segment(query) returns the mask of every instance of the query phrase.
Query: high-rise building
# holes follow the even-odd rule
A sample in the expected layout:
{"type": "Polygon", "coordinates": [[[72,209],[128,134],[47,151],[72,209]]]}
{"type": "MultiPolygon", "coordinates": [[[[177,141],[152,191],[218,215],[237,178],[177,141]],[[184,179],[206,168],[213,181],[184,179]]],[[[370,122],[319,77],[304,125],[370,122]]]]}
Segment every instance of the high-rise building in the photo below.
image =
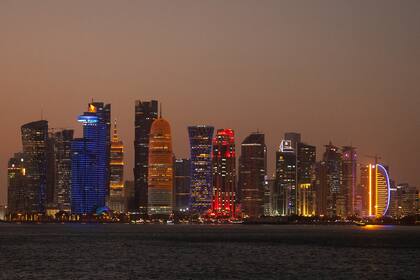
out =
{"type": "Polygon", "coordinates": [[[25,159],[23,153],[17,153],[9,160],[8,167],[8,212],[12,214],[23,213],[28,213],[32,211],[31,195],[32,193],[27,190],[28,185],[27,182],[27,171],[25,159]]]}
{"type": "Polygon", "coordinates": [[[191,178],[190,174],[191,170],[191,161],[188,159],[176,159],[174,165],[174,182],[175,202],[175,206],[174,210],[180,212],[185,212],[189,211],[190,197],[190,192],[191,178]]]}
{"type": "Polygon", "coordinates": [[[297,215],[297,159],[295,150],[292,146],[292,140],[283,140],[280,145],[279,149],[276,153],[276,174],[275,191],[277,199],[276,205],[277,209],[274,209],[275,215],[287,216],[288,215],[297,215]]]}
{"type": "Polygon", "coordinates": [[[314,216],[316,213],[316,203],[315,180],[316,149],[316,147],[298,141],[297,146],[297,214],[303,216],[314,216]]]}
{"type": "Polygon", "coordinates": [[[212,140],[214,131],[214,127],[210,126],[200,125],[198,126],[192,126],[188,127],[189,138],[190,142],[191,166],[191,187],[190,208],[191,212],[196,213],[203,214],[210,210],[212,205],[213,182],[212,167],[212,140]]]}
{"type": "Polygon", "coordinates": [[[357,157],[356,148],[350,146],[346,146],[342,148],[342,182],[341,186],[340,195],[344,202],[344,207],[338,211],[338,215],[343,217],[356,215],[360,216],[361,214],[357,209],[356,204],[357,206],[357,157]]]}
{"type": "MultiPolygon", "coordinates": [[[[106,104],[102,102],[96,102],[93,101],[88,105],[96,108],[96,114],[101,121],[106,124],[106,131],[107,161],[106,165],[107,167],[107,183],[109,186],[110,176],[110,158],[111,136],[111,104],[106,104]]],[[[109,192],[109,189],[106,191],[109,192]]]]}
{"type": "Polygon", "coordinates": [[[26,189],[28,201],[27,202],[28,207],[27,210],[34,213],[44,213],[46,208],[47,198],[47,163],[48,129],[48,122],[44,120],[33,122],[21,126],[23,150],[23,158],[25,158],[26,174],[27,179],[26,184],[26,189]]]}
{"type": "Polygon", "coordinates": [[[388,173],[388,169],[384,166],[380,164],[369,164],[368,167],[369,176],[368,187],[368,194],[367,192],[368,200],[368,216],[374,216],[378,217],[385,216],[388,211],[390,203],[391,190],[390,179],[388,173]]]}
{"type": "Polygon", "coordinates": [[[79,117],[77,121],[83,124],[83,138],[75,139],[72,143],[71,149],[72,175],[71,187],[72,207],[72,213],[77,214],[89,214],[94,212],[99,208],[105,206],[106,197],[109,187],[109,147],[107,142],[108,136],[108,126],[106,121],[97,110],[93,104],[89,104],[89,110],[79,117]]]}
{"type": "Polygon", "coordinates": [[[316,199],[316,214],[319,216],[327,216],[328,214],[327,210],[328,208],[327,198],[329,193],[329,188],[327,180],[327,170],[325,161],[321,161],[316,163],[315,168],[316,179],[315,183],[316,199]]]}
{"type": "Polygon", "coordinates": [[[71,144],[73,140],[74,131],[69,129],[65,129],[63,130],[55,130],[51,132],[48,141],[49,145],[48,154],[48,171],[47,182],[48,190],[47,194],[49,206],[55,208],[59,211],[71,212],[71,144]]]}
{"type": "Polygon", "coordinates": [[[326,181],[320,184],[326,186],[326,192],[323,194],[326,195],[326,202],[327,206],[326,213],[329,217],[337,216],[337,208],[343,208],[345,203],[339,196],[341,192],[342,176],[342,156],[338,147],[334,146],[330,141],[329,145],[325,145],[326,149],[323,156],[323,164],[322,164],[325,169],[325,174],[324,178],[326,181]]]}
{"type": "Polygon", "coordinates": [[[164,119],[161,117],[153,121],[150,132],[149,151],[148,174],[148,215],[171,215],[173,211],[173,163],[172,140],[170,124],[164,119]]]}
{"type": "Polygon", "coordinates": [[[134,203],[135,207],[128,210],[135,212],[139,211],[142,214],[147,214],[148,196],[148,173],[149,151],[149,145],[150,131],[153,121],[157,119],[158,115],[158,101],[153,100],[151,101],[136,101],[135,106],[135,138],[134,142],[135,154],[134,179],[135,185],[135,196],[134,203]]]}
{"type": "Polygon", "coordinates": [[[107,204],[109,208],[115,211],[120,213],[125,212],[124,184],[124,145],[118,135],[116,122],[114,122],[114,126],[113,133],[111,141],[110,164],[110,177],[109,194],[107,204]]]}
{"type": "Polygon", "coordinates": [[[252,218],[257,218],[264,215],[264,202],[265,186],[267,171],[267,151],[264,134],[256,132],[249,135],[241,144],[241,156],[239,160],[239,179],[238,183],[239,197],[242,211],[244,215],[252,218]]]}
{"type": "Polygon", "coordinates": [[[213,194],[212,213],[218,216],[229,217],[234,217],[236,210],[236,163],[235,144],[234,131],[231,129],[219,129],[213,140],[213,150],[212,154],[213,168],[213,194]]]}
{"type": "Polygon", "coordinates": [[[293,151],[297,151],[298,145],[301,141],[301,135],[300,133],[292,132],[286,132],[284,136],[284,140],[287,140],[291,142],[291,147],[295,150],[293,151]]]}
{"type": "Polygon", "coordinates": [[[396,188],[397,194],[397,200],[396,198],[397,203],[397,207],[398,211],[396,217],[399,217],[398,218],[407,216],[416,215],[418,210],[418,206],[419,192],[415,187],[409,185],[409,184],[404,183],[402,184],[398,184],[396,188]]]}

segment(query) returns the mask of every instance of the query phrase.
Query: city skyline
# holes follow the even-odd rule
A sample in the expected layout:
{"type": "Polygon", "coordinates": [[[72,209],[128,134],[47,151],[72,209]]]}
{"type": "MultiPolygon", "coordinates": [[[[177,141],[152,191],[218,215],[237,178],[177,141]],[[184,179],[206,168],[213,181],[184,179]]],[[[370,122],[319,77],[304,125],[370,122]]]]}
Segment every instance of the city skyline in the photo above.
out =
{"type": "Polygon", "coordinates": [[[76,118],[91,98],[113,104],[113,119],[118,119],[121,138],[126,144],[126,179],[132,179],[134,156],[134,100],[158,100],[162,102],[166,117],[173,127],[174,152],[178,158],[189,158],[188,126],[203,124],[235,130],[237,148],[249,133],[259,130],[266,134],[269,174],[274,174],[275,153],[286,131],[302,132],[304,142],[318,147],[317,159],[321,159],[322,147],[330,141],[339,146],[356,146],[361,164],[372,160],[364,156],[379,154],[390,168],[391,177],[397,181],[419,187],[418,160],[420,135],[418,112],[420,97],[418,91],[420,44],[416,26],[420,26],[419,3],[407,1],[405,5],[382,0],[379,8],[374,2],[361,4],[319,1],[330,5],[320,5],[309,11],[297,3],[267,1],[264,6],[245,1],[248,5],[225,4],[221,2],[196,4],[185,0],[178,8],[173,4],[162,10],[159,4],[130,4],[132,9],[107,3],[102,5],[103,11],[91,22],[95,5],[75,1],[61,6],[51,3],[46,8],[32,3],[21,4],[8,2],[0,3],[0,31],[4,36],[4,42],[0,47],[0,88],[4,105],[0,112],[5,134],[0,151],[0,204],[6,203],[7,177],[7,161],[21,148],[19,129],[21,125],[41,119],[42,112],[50,127],[75,129],[77,138],[82,134],[76,118]],[[208,21],[196,16],[200,9],[206,9],[208,21]],[[401,17],[391,17],[396,11],[401,17]],[[210,21],[212,17],[217,18],[217,23],[210,21]]]}

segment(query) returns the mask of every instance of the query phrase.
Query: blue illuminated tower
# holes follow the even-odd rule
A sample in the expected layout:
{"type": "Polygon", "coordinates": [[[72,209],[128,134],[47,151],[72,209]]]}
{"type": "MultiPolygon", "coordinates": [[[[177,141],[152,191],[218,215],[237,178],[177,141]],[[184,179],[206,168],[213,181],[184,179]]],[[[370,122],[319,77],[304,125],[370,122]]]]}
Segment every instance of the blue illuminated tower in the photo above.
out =
{"type": "Polygon", "coordinates": [[[86,112],[78,118],[78,121],[83,124],[83,138],[75,139],[72,143],[71,149],[72,153],[72,213],[77,214],[87,214],[94,213],[97,208],[105,206],[106,198],[108,187],[108,139],[108,126],[106,121],[98,113],[97,109],[93,104],[89,104],[89,112],[86,112]]]}
{"type": "Polygon", "coordinates": [[[212,139],[214,131],[214,127],[201,125],[199,126],[194,126],[188,127],[191,153],[191,185],[190,208],[192,212],[202,214],[211,209],[212,201],[213,184],[212,181],[212,139]]]}

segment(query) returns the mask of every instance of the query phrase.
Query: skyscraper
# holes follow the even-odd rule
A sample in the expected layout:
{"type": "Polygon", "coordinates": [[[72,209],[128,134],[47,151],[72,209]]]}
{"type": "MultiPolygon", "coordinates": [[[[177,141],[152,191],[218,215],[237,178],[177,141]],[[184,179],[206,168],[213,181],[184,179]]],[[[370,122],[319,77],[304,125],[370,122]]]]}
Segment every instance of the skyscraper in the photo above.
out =
{"type": "Polygon", "coordinates": [[[160,117],[153,122],[150,132],[149,151],[148,174],[148,215],[168,215],[172,214],[173,210],[173,164],[172,141],[170,124],[164,119],[160,117]]]}
{"type": "Polygon", "coordinates": [[[135,196],[134,201],[135,209],[128,209],[131,211],[139,211],[143,214],[147,214],[148,196],[148,173],[149,151],[149,145],[150,131],[153,121],[157,119],[158,115],[158,102],[154,100],[148,102],[140,101],[136,101],[135,106],[135,139],[134,143],[135,153],[134,179],[135,185],[135,196]]]}
{"type": "Polygon", "coordinates": [[[83,138],[75,139],[72,143],[71,150],[72,156],[71,160],[72,164],[72,186],[71,190],[72,204],[72,212],[75,214],[89,214],[94,212],[99,208],[105,206],[105,202],[109,187],[109,147],[107,142],[108,136],[108,126],[106,121],[97,110],[93,104],[89,104],[89,111],[78,117],[78,122],[83,123],[83,138]]]}
{"type": "Polygon", "coordinates": [[[111,141],[110,166],[110,180],[108,201],[107,206],[111,209],[118,212],[125,212],[124,186],[124,146],[121,140],[118,135],[116,122],[114,122],[114,126],[113,133],[111,141]]]}
{"type": "Polygon", "coordinates": [[[27,171],[25,159],[23,153],[17,153],[9,160],[8,167],[8,212],[12,214],[23,213],[27,213],[31,212],[31,192],[27,192],[27,171]]]}
{"type": "Polygon", "coordinates": [[[57,210],[71,212],[71,144],[73,140],[74,131],[69,129],[65,129],[63,130],[56,130],[50,134],[49,144],[50,146],[49,164],[50,162],[49,171],[53,173],[48,176],[49,181],[47,185],[53,185],[52,190],[52,203],[57,210]]]}
{"type": "Polygon", "coordinates": [[[238,181],[239,198],[244,215],[253,218],[257,218],[264,215],[264,207],[265,181],[267,170],[267,149],[265,143],[265,138],[264,134],[256,132],[249,135],[241,144],[241,156],[239,160],[239,183],[238,181]]]}
{"type": "Polygon", "coordinates": [[[342,183],[341,187],[340,194],[344,201],[344,209],[341,210],[341,216],[345,217],[346,216],[360,215],[362,213],[358,213],[356,206],[357,190],[357,155],[355,147],[346,146],[342,148],[342,183]]]}
{"type": "Polygon", "coordinates": [[[297,146],[297,182],[298,180],[297,189],[297,214],[303,216],[314,216],[316,213],[316,203],[315,180],[316,149],[316,147],[298,141],[297,146]]]}
{"type": "Polygon", "coordinates": [[[26,174],[27,179],[26,184],[27,184],[26,189],[28,201],[27,202],[29,212],[44,213],[47,200],[47,194],[46,190],[47,186],[47,158],[48,122],[44,120],[33,122],[21,126],[23,150],[23,158],[25,158],[26,174]]]}
{"type": "Polygon", "coordinates": [[[390,203],[391,188],[389,175],[388,169],[384,166],[380,164],[369,164],[368,169],[369,174],[368,199],[368,215],[373,216],[380,217],[385,215],[388,211],[390,203]]]}
{"type": "Polygon", "coordinates": [[[211,209],[212,203],[213,182],[212,178],[212,139],[214,131],[214,127],[202,125],[194,126],[188,127],[189,138],[190,142],[191,164],[191,188],[190,208],[191,212],[202,214],[211,209]]]}
{"type": "Polygon", "coordinates": [[[188,159],[176,159],[174,165],[174,183],[175,191],[174,189],[175,195],[175,211],[184,212],[189,211],[191,178],[190,174],[191,170],[191,161],[188,159]]]}
{"type": "Polygon", "coordinates": [[[326,214],[331,217],[337,216],[337,206],[343,205],[345,204],[342,199],[341,201],[339,196],[341,192],[342,174],[342,156],[338,147],[334,146],[331,142],[325,146],[326,149],[323,156],[323,164],[325,175],[324,179],[327,181],[320,183],[326,186],[326,192],[323,194],[326,195],[326,201],[327,205],[326,214]]]}
{"type": "Polygon", "coordinates": [[[290,215],[297,215],[297,187],[296,189],[297,181],[297,159],[295,151],[292,145],[292,140],[283,140],[280,145],[279,149],[276,153],[276,167],[275,190],[275,195],[277,199],[276,205],[277,209],[274,209],[274,214],[283,216],[290,215]]]}
{"type": "Polygon", "coordinates": [[[216,216],[231,217],[235,216],[236,207],[236,163],[235,144],[234,131],[231,129],[219,129],[213,141],[213,185],[213,198],[212,211],[216,216]]]}

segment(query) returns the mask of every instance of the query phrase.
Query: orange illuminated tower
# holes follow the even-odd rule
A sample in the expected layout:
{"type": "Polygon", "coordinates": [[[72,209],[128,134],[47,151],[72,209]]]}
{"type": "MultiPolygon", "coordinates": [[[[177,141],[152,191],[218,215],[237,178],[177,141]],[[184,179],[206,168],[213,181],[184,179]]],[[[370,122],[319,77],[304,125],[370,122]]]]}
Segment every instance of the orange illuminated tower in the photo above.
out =
{"type": "Polygon", "coordinates": [[[150,131],[148,173],[148,215],[170,215],[173,210],[173,162],[172,141],[170,124],[161,116],[153,122],[150,131]]]}
{"type": "Polygon", "coordinates": [[[111,141],[110,164],[110,191],[108,203],[109,208],[115,211],[120,212],[125,212],[124,193],[124,146],[118,135],[116,122],[114,122],[114,126],[113,133],[111,141]]]}
{"type": "Polygon", "coordinates": [[[368,187],[367,191],[368,201],[368,215],[378,217],[385,216],[388,212],[390,200],[390,180],[387,168],[380,164],[368,164],[368,187]]]}
{"type": "Polygon", "coordinates": [[[235,215],[236,185],[236,163],[235,148],[234,131],[230,129],[219,129],[213,141],[213,194],[212,213],[218,216],[228,217],[232,217],[235,215]]]}

